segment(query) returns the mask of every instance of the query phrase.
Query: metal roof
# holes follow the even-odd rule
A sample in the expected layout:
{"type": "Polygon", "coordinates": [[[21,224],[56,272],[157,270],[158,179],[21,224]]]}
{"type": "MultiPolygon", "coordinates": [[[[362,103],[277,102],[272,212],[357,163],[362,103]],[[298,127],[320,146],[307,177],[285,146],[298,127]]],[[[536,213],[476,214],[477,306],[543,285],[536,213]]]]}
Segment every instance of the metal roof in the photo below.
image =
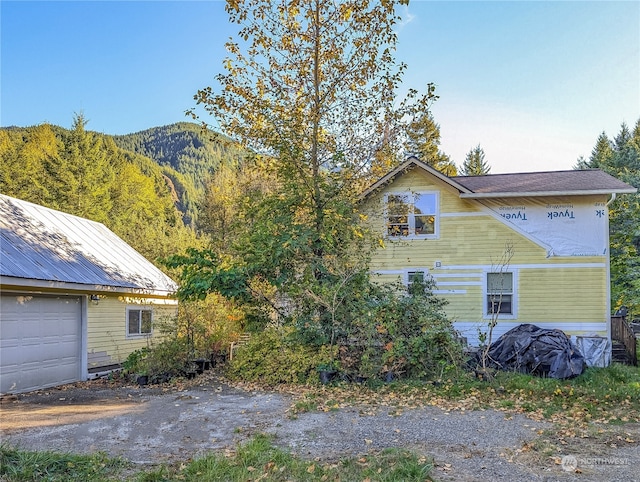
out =
{"type": "Polygon", "coordinates": [[[24,286],[29,280],[33,281],[83,285],[86,289],[167,295],[176,291],[178,285],[159,269],[101,223],[96,222],[0,194],[0,277],[22,279],[24,286]]]}

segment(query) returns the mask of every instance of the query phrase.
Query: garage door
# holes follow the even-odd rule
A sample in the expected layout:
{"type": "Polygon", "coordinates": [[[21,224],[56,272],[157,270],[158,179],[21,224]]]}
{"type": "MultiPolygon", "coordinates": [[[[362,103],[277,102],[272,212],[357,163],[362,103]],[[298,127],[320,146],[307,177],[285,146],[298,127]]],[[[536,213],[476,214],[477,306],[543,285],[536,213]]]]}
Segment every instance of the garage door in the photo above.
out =
{"type": "Polygon", "coordinates": [[[81,301],[80,297],[13,295],[3,294],[0,299],[0,393],[17,393],[77,381],[80,376],[81,330],[81,301]]]}

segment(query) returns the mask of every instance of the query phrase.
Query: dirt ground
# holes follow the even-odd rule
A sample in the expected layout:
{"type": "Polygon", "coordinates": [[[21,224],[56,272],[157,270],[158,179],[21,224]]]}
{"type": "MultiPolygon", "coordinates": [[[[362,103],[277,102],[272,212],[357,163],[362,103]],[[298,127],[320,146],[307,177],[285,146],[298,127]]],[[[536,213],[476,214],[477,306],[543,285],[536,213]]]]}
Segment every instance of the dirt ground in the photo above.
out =
{"type": "MultiPolygon", "coordinates": [[[[141,464],[183,461],[212,451],[231,452],[241,443],[257,433],[273,434],[275,444],[303,457],[326,461],[373,452],[389,447],[407,448],[432,457],[435,463],[434,477],[439,480],[473,481],[477,480],[532,481],[572,480],[591,481],[640,481],[640,446],[636,444],[616,444],[616,433],[610,433],[597,441],[576,439],[555,457],[541,455],[539,451],[530,450],[531,444],[544,444],[543,433],[552,428],[552,424],[531,420],[521,415],[495,411],[448,411],[432,406],[408,410],[398,414],[382,407],[374,411],[355,406],[328,412],[311,412],[294,415],[291,410],[296,396],[277,392],[247,391],[231,386],[213,374],[205,374],[187,385],[167,387],[143,387],[115,385],[103,380],[81,383],[4,398],[0,407],[0,435],[3,442],[26,449],[87,453],[100,451],[141,464]]],[[[619,429],[622,435],[640,440],[640,427],[628,424],[619,429]]]]}

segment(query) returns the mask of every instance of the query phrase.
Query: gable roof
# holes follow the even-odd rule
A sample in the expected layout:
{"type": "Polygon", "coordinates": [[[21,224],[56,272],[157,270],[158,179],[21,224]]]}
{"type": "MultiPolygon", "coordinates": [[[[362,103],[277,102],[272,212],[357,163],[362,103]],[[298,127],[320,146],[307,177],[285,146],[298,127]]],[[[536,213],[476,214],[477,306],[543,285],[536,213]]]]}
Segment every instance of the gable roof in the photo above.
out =
{"type": "Polygon", "coordinates": [[[17,284],[21,286],[64,287],[68,289],[110,291],[166,296],[176,291],[177,285],[160,270],[105,226],[99,223],[4,195],[0,195],[0,281],[4,284],[17,284]]]}
{"type": "Polygon", "coordinates": [[[361,194],[361,198],[364,198],[376,190],[393,181],[395,178],[416,167],[420,168],[455,188],[462,193],[472,193],[469,189],[458,183],[454,179],[449,177],[413,156],[410,157],[403,163],[392,170],[368,188],[361,194]]]}
{"type": "Polygon", "coordinates": [[[414,157],[410,157],[407,161],[394,169],[364,191],[361,197],[365,198],[374,191],[393,181],[398,176],[417,167],[425,171],[458,190],[461,198],[479,199],[484,198],[562,196],[636,193],[637,189],[598,169],[523,173],[503,174],[493,174],[478,176],[461,176],[449,177],[414,157]]]}

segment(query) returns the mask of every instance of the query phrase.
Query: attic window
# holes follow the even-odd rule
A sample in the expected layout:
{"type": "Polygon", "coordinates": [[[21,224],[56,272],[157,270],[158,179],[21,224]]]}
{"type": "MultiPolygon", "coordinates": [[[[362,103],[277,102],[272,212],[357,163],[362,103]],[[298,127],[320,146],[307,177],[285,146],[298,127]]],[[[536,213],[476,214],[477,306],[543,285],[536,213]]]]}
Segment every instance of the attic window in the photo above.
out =
{"type": "Polygon", "coordinates": [[[424,193],[390,193],[385,196],[385,201],[387,224],[387,235],[394,238],[401,237],[436,237],[438,226],[438,198],[437,193],[422,192],[424,193]]]}
{"type": "Polygon", "coordinates": [[[152,330],[152,309],[127,308],[127,337],[132,337],[151,334],[152,330]]]}

